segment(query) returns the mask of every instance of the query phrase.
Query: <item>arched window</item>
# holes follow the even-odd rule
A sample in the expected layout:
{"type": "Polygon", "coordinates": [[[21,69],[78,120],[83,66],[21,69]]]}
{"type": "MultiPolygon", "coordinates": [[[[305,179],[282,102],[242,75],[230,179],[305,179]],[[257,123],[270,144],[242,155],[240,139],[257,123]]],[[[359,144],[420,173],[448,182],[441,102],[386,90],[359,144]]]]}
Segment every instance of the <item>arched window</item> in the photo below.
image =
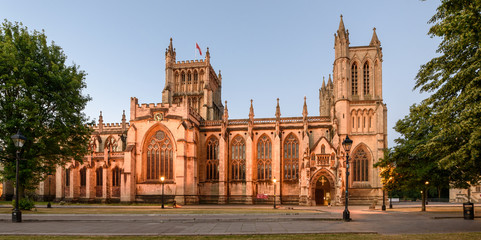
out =
{"type": "Polygon", "coordinates": [[[80,168],[79,174],[80,172],[80,186],[82,187],[86,186],[86,178],[87,180],[86,173],[86,169],[85,167],[81,169],[80,168]]]}
{"type": "Polygon", "coordinates": [[[285,141],[284,144],[284,179],[287,180],[294,180],[298,179],[299,165],[299,141],[292,133],[287,136],[285,141]]]}
{"type": "Polygon", "coordinates": [[[102,186],[103,184],[103,169],[104,168],[101,167],[97,168],[96,173],[96,186],[102,186]]]}
{"type": "Polygon", "coordinates": [[[358,148],[353,154],[352,172],[353,174],[353,181],[368,181],[368,180],[369,158],[367,153],[366,152],[363,148],[358,148]]]}
{"type": "Polygon", "coordinates": [[[370,91],[369,88],[369,65],[367,61],[364,65],[363,69],[364,77],[363,76],[364,82],[363,88],[364,90],[364,95],[368,95],[370,91]]]}
{"type": "Polygon", "coordinates": [[[159,130],[151,137],[147,143],[148,145],[146,152],[147,157],[146,166],[147,171],[146,176],[147,180],[159,180],[162,175],[166,179],[173,179],[173,151],[172,142],[169,138],[166,133],[161,130],[159,130]]]}
{"type": "Polygon", "coordinates": [[[181,92],[185,91],[185,85],[186,83],[185,74],[183,71],[181,74],[181,92]]]}
{"type": "Polygon", "coordinates": [[[175,88],[174,86],[175,92],[179,92],[180,90],[179,74],[177,73],[175,73],[175,77],[174,84],[175,88]]]}
{"type": "Polygon", "coordinates": [[[112,186],[115,187],[119,187],[120,185],[120,179],[121,173],[120,168],[116,167],[112,170],[112,186]]]}
{"type": "Polygon", "coordinates": [[[109,136],[106,141],[105,144],[105,148],[107,148],[109,152],[117,152],[118,150],[118,145],[117,141],[113,136],[109,136]]]}
{"type": "Polygon", "coordinates": [[[351,71],[351,75],[352,91],[352,95],[358,95],[358,68],[356,63],[355,62],[352,66],[351,71]]]}
{"type": "Polygon", "coordinates": [[[211,136],[207,142],[207,149],[206,170],[206,180],[213,181],[217,181],[219,178],[219,168],[218,170],[219,162],[218,154],[219,150],[219,143],[216,137],[211,136]]]}
{"type": "Polygon", "coordinates": [[[325,145],[321,145],[321,154],[325,154],[325,145]]]}
{"type": "Polygon", "coordinates": [[[231,149],[232,147],[231,156],[231,176],[232,180],[245,180],[246,178],[246,168],[245,164],[246,160],[245,149],[245,143],[244,139],[240,136],[236,136],[232,141],[231,149]]]}
{"type": "Polygon", "coordinates": [[[257,148],[257,176],[258,180],[270,180],[272,177],[272,144],[270,140],[266,135],[262,135],[258,141],[257,148]]]}

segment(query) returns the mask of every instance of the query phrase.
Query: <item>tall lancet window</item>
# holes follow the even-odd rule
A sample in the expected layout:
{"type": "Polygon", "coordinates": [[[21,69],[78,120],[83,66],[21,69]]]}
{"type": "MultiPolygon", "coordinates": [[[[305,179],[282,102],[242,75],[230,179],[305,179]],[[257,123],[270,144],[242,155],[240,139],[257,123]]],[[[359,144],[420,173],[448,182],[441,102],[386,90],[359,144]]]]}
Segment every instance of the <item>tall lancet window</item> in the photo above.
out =
{"type": "Polygon", "coordinates": [[[218,159],[219,151],[219,142],[216,137],[211,136],[207,142],[207,149],[206,170],[206,180],[213,181],[217,181],[219,178],[219,167],[218,169],[219,161],[219,157],[218,159]]]}
{"type": "Polygon", "coordinates": [[[159,180],[162,176],[167,179],[173,180],[173,151],[172,142],[164,131],[159,130],[153,135],[147,143],[146,155],[146,180],[159,180]]]}
{"type": "Polygon", "coordinates": [[[363,69],[364,77],[363,75],[364,82],[362,83],[364,83],[363,87],[364,91],[364,95],[368,95],[370,93],[369,74],[369,65],[367,61],[364,65],[363,69]]]}
{"type": "Polygon", "coordinates": [[[299,171],[299,142],[297,138],[292,133],[287,136],[285,142],[284,142],[283,169],[284,179],[287,180],[294,180],[298,179],[299,171]]]}
{"type": "Polygon", "coordinates": [[[358,68],[356,63],[354,63],[351,68],[351,75],[352,91],[352,95],[358,95],[358,68]]]}
{"type": "Polygon", "coordinates": [[[236,180],[240,181],[246,179],[246,164],[245,143],[244,139],[240,136],[238,135],[232,140],[231,151],[231,176],[232,180],[236,180]]]}
{"type": "Polygon", "coordinates": [[[260,180],[270,180],[272,177],[272,145],[270,139],[266,135],[262,135],[260,139],[258,140],[257,149],[257,179],[260,180]]]}

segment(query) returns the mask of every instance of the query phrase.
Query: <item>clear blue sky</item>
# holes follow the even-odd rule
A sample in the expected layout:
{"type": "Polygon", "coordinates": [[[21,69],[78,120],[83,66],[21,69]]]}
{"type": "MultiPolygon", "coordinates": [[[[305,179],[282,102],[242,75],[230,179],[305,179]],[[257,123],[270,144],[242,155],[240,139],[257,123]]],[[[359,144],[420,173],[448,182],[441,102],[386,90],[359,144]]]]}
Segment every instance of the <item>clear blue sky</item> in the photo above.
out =
{"type": "Polygon", "coordinates": [[[334,57],[334,36],[339,24],[339,16],[343,14],[345,26],[349,30],[351,46],[368,45],[375,26],[383,49],[383,96],[388,108],[389,145],[393,146],[393,141],[398,135],[392,128],[397,120],[404,117],[409,111],[409,106],[426,97],[413,90],[414,80],[420,66],[436,55],[436,50],[440,40],[431,38],[427,34],[429,27],[428,22],[439,4],[439,0],[359,1],[318,1],[310,0],[288,1],[122,1],[9,1],[1,1],[0,18],[21,22],[30,29],[44,30],[49,40],[62,47],[68,58],[68,63],[75,63],[88,73],[86,93],[93,98],[84,112],[92,119],[98,119],[99,112],[103,110],[104,122],[120,122],[123,109],[129,114],[130,97],[137,97],[141,103],[160,103],[165,77],[165,50],[172,36],[177,53],[177,60],[190,60],[194,58],[196,41],[203,50],[210,48],[212,65],[216,71],[221,70],[223,78],[222,99],[227,100],[230,118],[248,118],[250,99],[254,100],[255,117],[274,117],[276,98],[280,98],[282,117],[301,116],[304,96],[307,96],[309,116],[319,116],[318,90],[322,84],[322,79],[332,73],[334,57]]]}

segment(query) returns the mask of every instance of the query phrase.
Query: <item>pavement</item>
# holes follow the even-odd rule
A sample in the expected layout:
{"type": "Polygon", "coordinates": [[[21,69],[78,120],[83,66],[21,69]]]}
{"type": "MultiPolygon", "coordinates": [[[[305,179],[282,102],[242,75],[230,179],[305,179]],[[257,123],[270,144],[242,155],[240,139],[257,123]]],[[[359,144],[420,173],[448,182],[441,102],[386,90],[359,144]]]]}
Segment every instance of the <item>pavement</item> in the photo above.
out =
{"type": "MultiPolygon", "coordinates": [[[[462,211],[461,204],[439,203],[429,203],[427,212],[420,212],[420,202],[414,203],[395,203],[392,208],[382,212],[379,205],[376,209],[369,209],[369,206],[349,206],[352,221],[348,222],[342,221],[343,206],[335,206],[331,207],[323,206],[308,207],[300,206],[280,206],[284,209],[307,210],[290,212],[274,213],[224,214],[33,214],[23,213],[23,223],[11,223],[11,214],[0,214],[0,235],[96,235],[109,236],[132,235],[138,236],[145,235],[201,235],[276,234],[336,233],[414,234],[430,233],[481,232],[481,214],[476,214],[475,220],[464,220],[462,211]]],[[[220,209],[224,208],[235,209],[272,209],[270,205],[192,205],[183,207],[183,209],[220,209]]],[[[98,208],[99,206],[80,205],[76,206],[61,206],[53,205],[53,207],[72,208],[98,208]]],[[[142,208],[142,206],[119,206],[123,208],[142,208]]]]}

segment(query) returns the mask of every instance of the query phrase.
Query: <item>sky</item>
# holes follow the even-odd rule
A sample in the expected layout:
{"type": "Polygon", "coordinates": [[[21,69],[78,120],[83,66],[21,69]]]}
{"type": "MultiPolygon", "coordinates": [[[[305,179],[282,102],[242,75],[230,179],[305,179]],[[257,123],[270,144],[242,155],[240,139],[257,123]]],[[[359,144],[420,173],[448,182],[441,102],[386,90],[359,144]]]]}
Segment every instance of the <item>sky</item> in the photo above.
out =
{"type": "Polygon", "coordinates": [[[351,46],[368,46],[375,26],[383,51],[383,99],[388,109],[388,143],[391,148],[399,134],[392,129],[397,121],[409,113],[409,107],[428,96],[413,89],[416,75],[421,66],[437,55],[436,50],[441,39],[432,38],[427,34],[431,26],[428,22],[435,12],[440,0],[363,0],[316,1],[312,0],[282,1],[266,0],[227,1],[219,0],[191,1],[106,1],[74,1],[52,0],[46,1],[0,0],[0,18],[13,22],[21,22],[31,30],[44,30],[49,40],[62,47],[68,58],[67,63],[77,65],[87,73],[85,94],[92,97],[85,110],[85,114],[92,120],[98,120],[99,112],[103,112],[104,123],[120,122],[123,110],[129,115],[130,97],[137,97],[140,103],[160,103],[165,81],[165,51],[172,37],[178,60],[202,59],[194,47],[197,42],[203,52],[209,47],[212,65],[216,72],[222,71],[222,99],[228,101],[229,119],[248,118],[250,99],[253,99],[255,118],[275,118],[276,99],[280,97],[281,117],[301,116],[304,96],[306,96],[309,116],[319,116],[319,92],[323,79],[332,74],[334,58],[334,34],[338,28],[341,13],[349,33],[351,46]]]}

